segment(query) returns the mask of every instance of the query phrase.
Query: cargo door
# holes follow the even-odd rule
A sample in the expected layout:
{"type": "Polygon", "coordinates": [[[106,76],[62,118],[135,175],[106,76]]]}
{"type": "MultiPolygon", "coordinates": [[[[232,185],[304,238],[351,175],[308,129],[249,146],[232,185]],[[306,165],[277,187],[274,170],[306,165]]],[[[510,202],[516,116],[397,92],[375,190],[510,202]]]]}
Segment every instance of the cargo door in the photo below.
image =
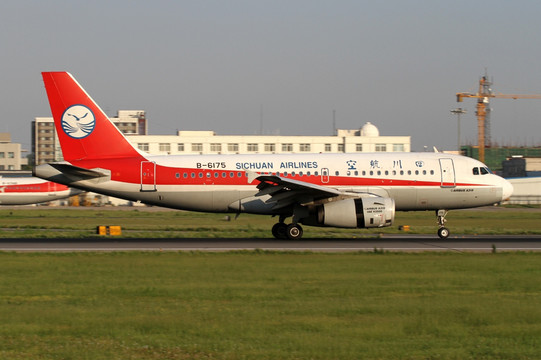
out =
{"type": "Polygon", "coordinates": [[[156,163],[149,161],[141,161],[141,185],[140,192],[151,191],[156,191],[156,163]]]}

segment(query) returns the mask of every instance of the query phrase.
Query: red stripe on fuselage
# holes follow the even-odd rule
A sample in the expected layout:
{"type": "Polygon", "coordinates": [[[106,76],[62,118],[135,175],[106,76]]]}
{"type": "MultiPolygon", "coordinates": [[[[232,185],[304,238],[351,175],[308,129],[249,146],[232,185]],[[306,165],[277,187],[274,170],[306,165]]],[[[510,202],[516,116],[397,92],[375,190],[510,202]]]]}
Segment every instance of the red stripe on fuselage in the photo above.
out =
{"type": "MultiPolygon", "coordinates": [[[[258,183],[249,183],[247,173],[239,170],[218,170],[183,168],[179,168],[156,165],[153,176],[156,185],[228,185],[235,186],[255,185],[258,183]]],[[[443,185],[440,180],[425,181],[416,179],[405,179],[374,177],[344,176],[328,176],[328,182],[323,182],[321,174],[317,175],[300,175],[296,173],[294,177],[290,172],[286,177],[282,172],[280,176],[299,181],[325,186],[338,186],[343,187],[352,186],[356,187],[369,186],[387,187],[391,186],[404,187],[422,186],[427,187],[439,187],[443,185]]],[[[146,161],[143,157],[133,158],[92,160],[71,161],[74,166],[90,169],[101,168],[111,170],[111,180],[135,184],[141,184],[142,179],[141,168],[141,162],[146,161]]],[[[444,183],[443,186],[488,186],[485,184],[461,183],[444,183]]],[[[272,172],[270,173],[258,172],[258,174],[277,174],[272,172]]],[[[417,175],[420,176],[430,176],[433,180],[435,175],[417,175]]]]}

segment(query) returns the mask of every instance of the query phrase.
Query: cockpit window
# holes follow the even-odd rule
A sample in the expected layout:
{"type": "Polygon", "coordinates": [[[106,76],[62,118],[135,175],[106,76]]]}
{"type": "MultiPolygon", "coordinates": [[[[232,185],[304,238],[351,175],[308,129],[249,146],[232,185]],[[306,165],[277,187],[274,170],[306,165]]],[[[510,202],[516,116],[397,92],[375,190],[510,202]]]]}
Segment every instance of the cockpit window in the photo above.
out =
{"type": "Polygon", "coordinates": [[[492,174],[492,172],[487,167],[483,167],[477,168],[479,167],[475,167],[471,170],[473,170],[473,175],[477,175],[482,174],[480,175],[492,174]]]}

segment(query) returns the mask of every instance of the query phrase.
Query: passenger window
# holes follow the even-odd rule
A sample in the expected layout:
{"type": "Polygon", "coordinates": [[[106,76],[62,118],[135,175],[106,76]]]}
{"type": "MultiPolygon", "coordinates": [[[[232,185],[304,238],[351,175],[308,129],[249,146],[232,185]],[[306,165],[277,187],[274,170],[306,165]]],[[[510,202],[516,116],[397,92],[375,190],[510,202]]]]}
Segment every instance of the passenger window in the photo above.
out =
{"type": "Polygon", "coordinates": [[[336,171],[335,174],[337,176],[339,176],[339,171],[336,171]]]}
{"type": "Polygon", "coordinates": [[[473,167],[473,175],[479,175],[479,168],[475,167],[474,169],[473,167]]]}

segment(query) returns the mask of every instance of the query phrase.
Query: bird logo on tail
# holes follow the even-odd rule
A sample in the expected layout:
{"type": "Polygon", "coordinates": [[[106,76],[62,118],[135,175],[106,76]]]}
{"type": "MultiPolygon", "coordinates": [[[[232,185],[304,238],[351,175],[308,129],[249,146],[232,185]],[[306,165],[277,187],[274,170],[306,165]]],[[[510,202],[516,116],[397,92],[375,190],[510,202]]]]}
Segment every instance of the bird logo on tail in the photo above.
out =
{"type": "Polygon", "coordinates": [[[86,137],[92,133],[95,127],[96,123],[95,117],[92,111],[87,107],[83,105],[72,105],[65,110],[62,116],[61,124],[64,132],[69,136],[76,139],[81,139],[86,137]]]}

